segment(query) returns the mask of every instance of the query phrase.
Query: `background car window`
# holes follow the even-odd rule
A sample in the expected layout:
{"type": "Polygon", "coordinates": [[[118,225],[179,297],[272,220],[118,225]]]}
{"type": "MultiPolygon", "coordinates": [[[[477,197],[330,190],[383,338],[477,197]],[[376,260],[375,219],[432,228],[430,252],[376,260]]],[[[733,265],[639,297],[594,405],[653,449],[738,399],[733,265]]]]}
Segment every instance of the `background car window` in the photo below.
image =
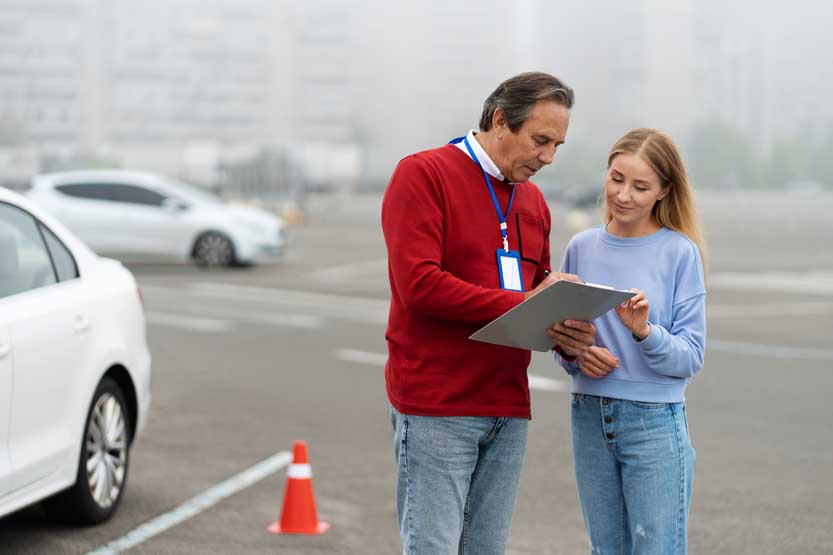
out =
{"type": "Polygon", "coordinates": [[[0,298],[12,295],[57,282],[53,266],[43,238],[33,217],[19,208],[0,202],[0,298]]]}
{"type": "Polygon", "coordinates": [[[165,200],[166,196],[144,187],[121,183],[73,183],[58,185],[54,188],[64,194],[75,198],[110,201],[149,206],[161,206],[165,200]]]}
{"type": "Polygon", "coordinates": [[[111,190],[112,200],[121,202],[151,206],[161,206],[166,198],[165,196],[149,189],[137,186],[124,184],[126,185],[113,185],[111,190]]]}
{"type": "Polygon", "coordinates": [[[112,195],[111,191],[113,187],[111,185],[102,183],[74,183],[55,186],[55,189],[68,196],[85,199],[96,200],[112,200],[112,195]]]}
{"type": "Polygon", "coordinates": [[[58,280],[62,282],[79,277],[77,266],[73,256],[63,243],[47,228],[41,224],[40,228],[43,234],[57,274],[58,280]]]}

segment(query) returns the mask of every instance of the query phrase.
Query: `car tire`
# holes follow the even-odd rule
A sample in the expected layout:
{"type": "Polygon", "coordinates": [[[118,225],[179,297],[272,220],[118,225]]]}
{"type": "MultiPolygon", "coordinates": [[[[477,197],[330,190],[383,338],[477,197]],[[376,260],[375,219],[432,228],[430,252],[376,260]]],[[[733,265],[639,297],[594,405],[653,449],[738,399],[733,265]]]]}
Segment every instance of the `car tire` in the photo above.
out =
{"type": "Polygon", "coordinates": [[[87,414],[81,445],[78,469],[75,485],[43,502],[48,515],[54,520],[68,524],[93,525],[107,520],[113,515],[121,500],[127,483],[129,463],[129,450],[133,427],[123,393],[117,383],[109,377],[105,377],[98,386],[87,414]]]}
{"type": "Polygon", "coordinates": [[[194,245],[193,253],[193,257],[197,265],[204,267],[228,267],[234,265],[236,260],[234,244],[229,237],[222,233],[218,232],[206,232],[199,236],[194,245]]]}

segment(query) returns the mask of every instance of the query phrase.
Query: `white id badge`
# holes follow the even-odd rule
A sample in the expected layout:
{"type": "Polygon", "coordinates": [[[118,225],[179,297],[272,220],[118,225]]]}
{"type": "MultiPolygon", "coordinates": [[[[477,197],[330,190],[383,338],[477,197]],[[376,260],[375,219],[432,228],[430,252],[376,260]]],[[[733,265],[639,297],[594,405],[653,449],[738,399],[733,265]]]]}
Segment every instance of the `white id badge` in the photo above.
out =
{"type": "Polygon", "coordinates": [[[523,292],[524,290],[519,253],[515,251],[506,251],[503,249],[497,249],[497,261],[501,287],[502,289],[523,292]]]}

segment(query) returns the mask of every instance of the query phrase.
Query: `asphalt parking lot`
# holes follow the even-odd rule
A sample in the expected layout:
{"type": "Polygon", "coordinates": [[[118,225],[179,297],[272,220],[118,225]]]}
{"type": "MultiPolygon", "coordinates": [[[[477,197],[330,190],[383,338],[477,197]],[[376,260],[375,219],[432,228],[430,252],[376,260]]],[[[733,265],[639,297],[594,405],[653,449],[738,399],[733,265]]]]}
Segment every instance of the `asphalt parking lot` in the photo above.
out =
{"type": "MultiPolygon", "coordinates": [[[[319,513],[333,527],[320,537],[274,536],[265,529],[278,515],[286,476],[285,465],[125,551],[132,554],[401,553],[395,518],[392,440],[383,377],[388,286],[384,246],[378,224],[378,197],[322,198],[312,204],[307,221],[292,231],[292,253],[281,265],[207,272],[185,265],[129,263],[143,289],[154,361],[153,406],[147,429],[135,446],[127,493],[114,520],[95,528],[75,529],[53,525],[36,505],[0,520],[0,553],[11,554],[89,553],[105,546],[274,455],[291,450],[295,438],[308,441],[319,513]]],[[[829,421],[833,376],[833,235],[829,223],[833,193],[708,193],[701,203],[710,249],[707,356],[705,367],[688,389],[688,415],[697,458],[689,533],[691,554],[820,554],[833,552],[833,438],[829,421]]],[[[585,553],[587,548],[573,480],[566,376],[546,355],[536,353],[529,371],[536,377],[528,451],[508,553],[516,554],[585,553]]],[[[569,235],[567,213],[554,207],[553,258],[558,259],[569,235]]]]}

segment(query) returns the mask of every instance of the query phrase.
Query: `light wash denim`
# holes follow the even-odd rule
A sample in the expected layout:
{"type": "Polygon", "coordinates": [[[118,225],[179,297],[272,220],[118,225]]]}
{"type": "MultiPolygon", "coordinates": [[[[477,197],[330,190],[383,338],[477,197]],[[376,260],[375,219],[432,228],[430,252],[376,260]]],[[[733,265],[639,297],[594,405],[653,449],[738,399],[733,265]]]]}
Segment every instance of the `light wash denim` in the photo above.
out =
{"type": "Polygon", "coordinates": [[[433,417],[401,414],[391,407],[391,422],[395,431],[395,452],[397,467],[397,503],[399,527],[405,555],[501,555],[505,553],[527,441],[528,420],[521,418],[473,417],[433,417]]]}
{"type": "Polygon", "coordinates": [[[580,503],[593,555],[684,555],[687,550],[686,526],[691,498],[695,453],[690,441],[684,403],[649,403],[577,394],[572,395],[572,426],[574,461],[580,503]]]}

